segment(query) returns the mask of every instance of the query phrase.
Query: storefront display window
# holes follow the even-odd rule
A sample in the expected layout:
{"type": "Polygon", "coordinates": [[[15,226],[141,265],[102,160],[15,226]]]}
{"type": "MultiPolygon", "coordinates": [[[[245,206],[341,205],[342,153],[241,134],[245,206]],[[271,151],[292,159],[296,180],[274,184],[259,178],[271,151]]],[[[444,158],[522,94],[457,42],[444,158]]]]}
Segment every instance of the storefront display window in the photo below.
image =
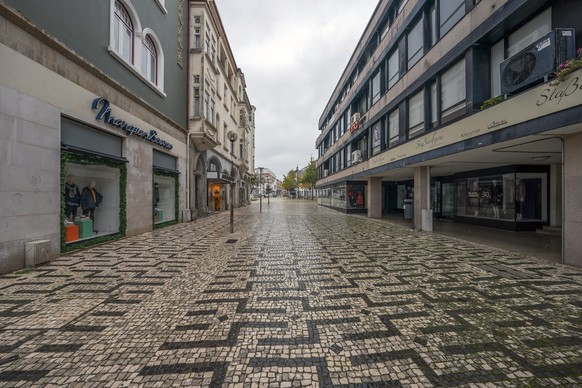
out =
{"type": "Polygon", "coordinates": [[[404,207],[404,201],[406,200],[410,200],[414,199],[414,190],[412,186],[404,184],[398,184],[397,187],[396,205],[396,209],[403,209],[404,207]]]}
{"type": "Polygon", "coordinates": [[[543,173],[517,173],[515,183],[515,207],[516,219],[518,222],[533,221],[542,221],[547,219],[547,179],[547,174],[543,173]]]}
{"type": "Polygon", "coordinates": [[[525,221],[543,221],[547,219],[547,194],[545,189],[547,185],[547,173],[510,173],[508,174],[483,176],[457,180],[456,215],[460,216],[486,218],[516,222],[525,221]]]}
{"type": "Polygon", "coordinates": [[[154,224],[159,224],[176,220],[176,178],[171,176],[154,175],[153,202],[153,214],[154,224]]]}
{"type": "Polygon", "coordinates": [[[348,185],[348,200],[347,209],[366,209],[365,194],[365,186],[359,185],[348,185]]]}
{"type": "Polygon", "coordinates": [[[65,243],[73,243],[106,235],[117,234],[120,230],[120,169],[103,165],[89,165],[73,163],[65,163],[65,178],[63,194],[64,212],[65,243]]]}

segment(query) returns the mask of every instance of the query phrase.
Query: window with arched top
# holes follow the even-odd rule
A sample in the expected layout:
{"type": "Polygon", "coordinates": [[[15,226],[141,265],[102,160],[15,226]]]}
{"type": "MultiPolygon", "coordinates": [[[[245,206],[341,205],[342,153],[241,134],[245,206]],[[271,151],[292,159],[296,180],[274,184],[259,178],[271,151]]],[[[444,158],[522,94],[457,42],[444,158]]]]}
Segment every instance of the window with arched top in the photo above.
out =
{"type": "Polygon", "coordinates": [[[142,64],[142,71],[144,75],[148,80],[154,84],[157,84],[158,76],[157,72],[158,68],[158,55],[155,43],[154,42],[150,35],[146,35],[143,41],[142,64]]]}
{"type": "Polygon", "coordinates": [[[114,48],[119,55],[125,60],[130,63],[133,63],[133,55],[134,27],[132,19],[124,6],[119,1],[115,1],[114,17],[114,48]]]}

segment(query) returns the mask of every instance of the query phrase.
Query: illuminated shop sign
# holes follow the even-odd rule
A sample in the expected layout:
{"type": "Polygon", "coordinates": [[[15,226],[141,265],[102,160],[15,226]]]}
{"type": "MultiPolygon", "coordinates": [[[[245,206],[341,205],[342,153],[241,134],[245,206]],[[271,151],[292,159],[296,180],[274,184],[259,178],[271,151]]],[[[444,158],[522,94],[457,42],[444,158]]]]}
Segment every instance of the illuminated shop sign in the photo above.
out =
{"type": "Polygon", "coordinates": [[[95,118],[98,120],[102,120],[106,123],[112,126],[117,127],[126,131],[128,135],[134,135],[140,137],[146,141],[159,145],[169,150],[173,149],[173,145],[157,137],[157,131],[153,130],[147,132],[121,119],[114,117],[111,113],[110,102],[106,99],[100,97],[93,99],[92,106],[92,110],[98,110],[101,103],[101,107],[95,118]]]}

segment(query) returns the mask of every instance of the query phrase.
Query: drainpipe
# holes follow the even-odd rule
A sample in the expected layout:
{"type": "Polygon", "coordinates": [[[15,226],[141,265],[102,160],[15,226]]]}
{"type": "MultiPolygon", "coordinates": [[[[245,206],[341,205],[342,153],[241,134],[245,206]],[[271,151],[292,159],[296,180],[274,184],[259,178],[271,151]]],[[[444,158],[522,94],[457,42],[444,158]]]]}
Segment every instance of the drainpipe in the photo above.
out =
{"type": "Polygon", "coordinates": [[[565,178],[566,174],[565,173],[565,154],[564,137],[560,135],[561,145],[561,178],[562,194],[561,192],[562,198],[561,209],[562,215],[561,222],[562,226],[561,237],[561,263],[565,265],[565,217],[566,213],[565,211],[566,197],[565,184],[566,186],[565,178]]]}
{"type": "Polygon", "coordinates": [[[187,40],[186,45],[187,49],[186,62],[187,86],[186,97],[185,95],[186,113],[187,146],[186,167],[186,178],[185,176],[186,184],[186,209],[191,212],[190,183],[191,166],[190,161],[190,138],[189,99],[189,92],[191,88],[190,63],[190,3],[188,0],[186,24],[187,40]]]}

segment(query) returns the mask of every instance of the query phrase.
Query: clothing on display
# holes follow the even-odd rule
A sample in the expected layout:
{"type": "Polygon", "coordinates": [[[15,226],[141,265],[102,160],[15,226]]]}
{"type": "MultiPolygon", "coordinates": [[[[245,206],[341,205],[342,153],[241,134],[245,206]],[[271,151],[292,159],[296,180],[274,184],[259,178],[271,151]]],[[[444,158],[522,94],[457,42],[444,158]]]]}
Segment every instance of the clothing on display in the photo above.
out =
{"type": "Polygon", "coordinates": [[[96,209],[102,201],[103,197],[95,188],[96,181],[91,180],[88,186],[84,187],[81,193],[81,198],[80,202],[83,213],[84,216],[88,216],[94,223],[94,215],[96,209]]]}
{"type": "Polygon", "coordinates": [[[73,175],[68,175],[66,180],[65,189],[65,216],[67,219],[72,221],[77,215],[77,210],[80,205],[80,201],[81,195],[78,187],[73,181],[73,175]]]}

